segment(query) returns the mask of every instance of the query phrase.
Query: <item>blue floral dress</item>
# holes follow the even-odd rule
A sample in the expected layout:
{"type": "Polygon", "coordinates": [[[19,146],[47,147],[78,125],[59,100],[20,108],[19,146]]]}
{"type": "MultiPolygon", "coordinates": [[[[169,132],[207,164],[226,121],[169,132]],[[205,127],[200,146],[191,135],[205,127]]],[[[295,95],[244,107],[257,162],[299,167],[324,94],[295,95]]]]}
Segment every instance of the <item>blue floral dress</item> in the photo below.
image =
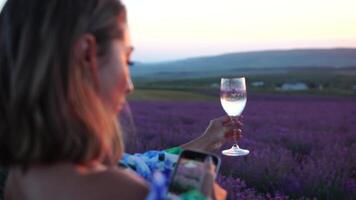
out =
{"type": "MultiPolygon", "coordinates": [[[[150,192],[146,200],[160,200],[167,199],[167,194],[170,176],[172,174],[180,153],[183,149],[176,147],[163,151],[148,151],[144,153],[140,154],[124,154],[122,158],[119,163],[120,165],[128,168],[134,171],[143,178],[150,184],[150,192]]],[[[179,199],[186,200],[200,200],[205,199],[201,193],[197,192],[182,194],[179,199]]]]}

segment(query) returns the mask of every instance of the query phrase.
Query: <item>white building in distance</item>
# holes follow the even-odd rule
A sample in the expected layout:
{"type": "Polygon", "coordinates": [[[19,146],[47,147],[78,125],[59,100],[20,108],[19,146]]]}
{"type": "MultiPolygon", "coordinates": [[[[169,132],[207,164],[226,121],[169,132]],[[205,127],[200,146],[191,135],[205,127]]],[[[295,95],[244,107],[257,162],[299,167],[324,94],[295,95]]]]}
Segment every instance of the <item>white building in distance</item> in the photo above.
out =
{"type": "Polygon", "coordinates": [[[266,84],[262,81],[255,81],[257,82],[252,82],[252,86],[257,87],[262,87],[266,84]]]}
{"type": "Polygon", "coordinates": [[[281,86],[280,90],[287,91],[304,91],[309,89],[307,85],[308,84],[303,83],[299,82],[301,83],[285,83],[281,86]]]}

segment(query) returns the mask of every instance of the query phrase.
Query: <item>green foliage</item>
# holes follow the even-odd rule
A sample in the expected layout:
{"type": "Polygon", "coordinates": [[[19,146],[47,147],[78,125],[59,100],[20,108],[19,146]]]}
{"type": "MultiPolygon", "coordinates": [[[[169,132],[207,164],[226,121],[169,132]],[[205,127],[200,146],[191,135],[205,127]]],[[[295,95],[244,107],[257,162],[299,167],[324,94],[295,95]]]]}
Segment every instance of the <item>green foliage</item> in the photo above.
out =
{"type": "MultiPolygon", "coordinates": [[[[251,73],[242,74],[238,73],[232,73],[228,76],[245,76],[247,79],[247,86],[250,93],[266,93],[307,94],[330,95],[356,96],[356,90],[352,88],[356,86],[356,68],[337,69],[333,68],[329,69],[311,68],[307,69],[303,69],[284,71],[258,71],[251,73]],[[304,91],[282,91],[278,89],[285,83],[299,83],[297,82],[305,83],[309,89],[304,91]],[[253,85],[254,82],[263,82],[263,86],[258,87],[253,85]]],[[[199,78],[173,79],[165,80],[156,80],[140,78],[135,79],[134,81],[136,88],[148,90],[164,90],[185,91],[203,94],[209,94],[214,97],[218,94],[220,81],[221,76],[216,75],[211,77],[199,78]]]]}
{"type": "Polygon", "coordinates": [[[213,99],[213,97],[202,94],[187,91],[183,91],[175,90],[177,91],[171,90],[163,90],[143,89],[138,89],[134,91],[134,93],[129,96],[129,99],[142,100],[174,100],[178,101],[189,100],[189,101],[194,100],[209,100],[213,99]]]}

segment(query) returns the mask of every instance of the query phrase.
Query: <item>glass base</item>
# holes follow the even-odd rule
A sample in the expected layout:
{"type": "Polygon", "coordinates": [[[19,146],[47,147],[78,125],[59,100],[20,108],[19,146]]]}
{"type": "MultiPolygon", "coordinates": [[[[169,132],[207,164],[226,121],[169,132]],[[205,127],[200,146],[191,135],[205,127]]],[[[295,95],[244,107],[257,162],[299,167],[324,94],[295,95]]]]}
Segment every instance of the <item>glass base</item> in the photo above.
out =
{"type": "Polygon", "coordinates": [[[242,149],[237,146],[239,145],[234,144],[236,145],[233,145],[230,149],[224,150],[222,152],[223,155],[230,156],[242,156],[247,155],[249,154],[249,150],[242,149]]]}

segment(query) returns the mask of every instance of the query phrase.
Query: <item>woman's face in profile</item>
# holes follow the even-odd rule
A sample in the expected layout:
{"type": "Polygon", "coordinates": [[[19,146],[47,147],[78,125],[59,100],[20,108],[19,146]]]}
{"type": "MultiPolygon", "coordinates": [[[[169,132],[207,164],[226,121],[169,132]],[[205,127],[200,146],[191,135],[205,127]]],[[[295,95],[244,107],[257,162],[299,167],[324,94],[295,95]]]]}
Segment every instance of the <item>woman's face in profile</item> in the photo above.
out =
{"type": "Polygon", "coordinates": [[[106,105],[116,113],[121,111],[122,108],[126,101],[126,97],[129,93],[133,91],[134,87],[130,75],[128,63],[133,49],[131,45],[128,29],[126,24],[120,23],[118,21],[118,26],[120,26],[123,31],[123,39],[113,39],[111,46],[111,50],[103,62],[99,63],[99,73],[100,91],[100,95],[106,105]]]}

